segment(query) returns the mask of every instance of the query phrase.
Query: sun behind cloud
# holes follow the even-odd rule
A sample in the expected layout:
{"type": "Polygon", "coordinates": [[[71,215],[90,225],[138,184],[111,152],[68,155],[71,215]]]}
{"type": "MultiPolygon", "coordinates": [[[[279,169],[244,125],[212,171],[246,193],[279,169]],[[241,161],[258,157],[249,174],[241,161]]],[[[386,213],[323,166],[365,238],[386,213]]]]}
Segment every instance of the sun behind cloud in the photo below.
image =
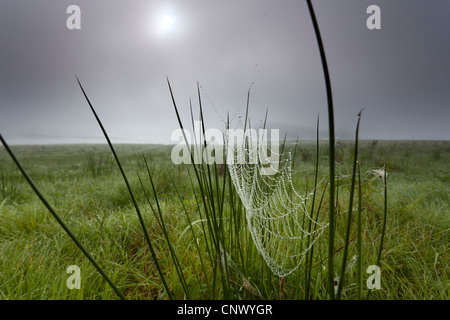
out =
{"type": "Polygon", "coordinates": [[[153,32],[159,37],[166,37],[172,34],[172,35],[176,32],[177,24],[177,20],[174,14],[165,12],[164,13],[160,13],[155,17],[152,20],[152,24],[153,32]]]}
{"type": "Polygon", "coordinates": [[[163,15],[165,16],[162,16],[159,22],[159,26],[161,30],[165,30],[166,31],[170,30],[173,26],[174,24],[174,19],[172,16],[168,15],[163,15]]]}

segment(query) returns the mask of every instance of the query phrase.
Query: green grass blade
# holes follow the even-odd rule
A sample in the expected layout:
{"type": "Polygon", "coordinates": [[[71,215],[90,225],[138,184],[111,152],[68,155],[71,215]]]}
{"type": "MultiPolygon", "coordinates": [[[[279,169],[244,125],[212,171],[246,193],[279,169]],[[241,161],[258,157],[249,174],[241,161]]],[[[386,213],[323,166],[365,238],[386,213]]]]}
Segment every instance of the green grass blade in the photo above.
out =
{"type": "Polygon", "coordinates": [[[352,180],[350,190],[349,206],[347,218],[345,240],[345,244],[342,261],[337,294],[337,299],[340,299],[345,276],[345,272],[347,259],[349,243],[352,217],[353,205],[354,194],[356,179],[356,173],[358,162],[358,149],[359,135],[359,131],[361,116],[361,110],[358,115],[357,127],[356,128],[355,141],[354,154],[353,165],[352,180]]]}
{"type": "MultiPolygon", "coordinates": [[[[217,221],[217,217],[215,214],[214,208],[210,207],[211,202],[207,202],[208,190],[208,184],[206,174],[204,174],[204,170],[199,170],[195,164],[192,153],[185,134],[183,125],[173,93],[171,85],[169,80],[167,77],[167,81],[171,97],[180,127],[183,133],[184,138],[190,153],[191,162],[193,165],[194,170],[200,191],[201,196],[203,205],[205,210],[207,226],[209,231],[210,237],[214,246],[213,247],[215,251],[215,255],[220,254],[221,250],[219,234],[216,221],[217,221]]],[[[213,262],[214,265],[213,270],[213,292],[215,292],[215,282],[217,270],[218,263],[218,259],[214,259],[213,262]]],[[[223,277],[222,272],[219,276],[223,277]]]]}
{"type": "Polygon", "coordinates": [[[173,299],[165,279],[164,275],[160,266],[153,247],[146,227],[141,213],[129,183],[125,173],[117,155],[107,133],[89,99],[77,76],[78,83],[98,123],[104,135],[113,154],[121,173],[126,185],[135,208],[148,245],[150,249],[152,257],[159,273],[164,286],[170,299],[173,299]]]}
{"type": "MultiPolygon", "coordinates": [[[[312,201],[311,208],[311,217],[313,217],[314,212],[316,195],[317,189],[318,178],[319,160],[320,151],[319,144],[319,115],[317,119],[316,130],[316,150],[315,169],[314,188],[312,201]]],[[[305,260],[305,271],[306,269],[305,276],[305,299],[308,299],[309,292],[310,288],[311,274],[311,270],[308,265],[309,261],[308,260],[310,253],[311,255],[311,261],[312,263],[313,246],[311,250],[306,253],[305,260]]],[[[309,247],[312,222],[310,218],[309,223],[307,245],[306,247],[309,247]]],[[[298,137],[297,142],[298,144],[298,137]]]]}
{"type": "MultiPolygon", "coordinates": [[[[162,214],[162,212],[156,190],[147,160],[143,154],[144,161],[149,178],[151,184],[154,197],[156,202],[157,210],[159,217],[160,226],[165,238],[169,248],[173,262],[174,262],[177,274],[181,282],[184,291],[188,299],[190,299],[190,291],[187,284],[180,264],[177,256],[174,250],[169,237],[162,214]]],[[[146,197],[149,204],[151,205],[150,200],[147,195],[143,186],[142,181],[140,181],[146,197]]],[[[152,210],[156,217],[156,211],[151,206],[152,210]]]]}
{"type": "MultiPolygon", "coordinates": [[[[381,256],[382,252],[385,235],[386,230],[387,214],[388,210],[387,189],[387,174],[386,169],[385,170],[383,182],[384,188],[384,209],[383,222],[381,235],[376,264],[379,268],[380,266],[381,256]]],[[[366,299],[369,299],[372,290],[369,290],[367,294],[366,299]]],[[[388,168],[387,167],[385,164],[385,168],[388,168]]]]}
{"type": "Polygon", "coordinates": [[[307,0],[307,2],[310,13],[316,36],[321,58],[326,86],[328,106],[329,136],[329,181],[330,185],[329,214],[329,235],[328,258],[328,289],[331,300],[335,298],[334,287],[334,275],[333,258],[335,230],[335,213],[334,204],[335,196],[334,198],[335,188],[335,139],[334,116],[333,99],[332,95],[331,84],[325,52],[323,45],[319,28],[315,15],[311,0],[307,0]]]}
{"type": "Polygon", "coordinates": [[[360,300],[362,299],[362,220],[361,216],[362,200],[361,177],[360,167],[358,163],[358,195],[359,193],[358,201],[357,224],[357,299],[360,300]]]}
{"type": "Polygon", "coordinates": [[[7,151],[18,168],[33,190],[39,198],[59,224],[74,242],[82,252],[88,259],[101,275],[108,283],[119,297],[121,299],[126,300],[122,293],[109,278],[98,264],[93,258],[87,251],[58,215],[48,202],[38,189],[34,183],[13,153],[6,142],[0,133],[0,140],[7,151]]]}

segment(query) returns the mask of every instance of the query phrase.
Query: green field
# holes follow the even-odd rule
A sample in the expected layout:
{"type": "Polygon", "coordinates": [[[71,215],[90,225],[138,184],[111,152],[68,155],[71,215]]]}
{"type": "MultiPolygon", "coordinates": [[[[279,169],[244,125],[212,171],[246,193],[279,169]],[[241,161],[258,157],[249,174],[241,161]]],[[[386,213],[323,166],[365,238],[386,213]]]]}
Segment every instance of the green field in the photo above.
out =
{"type": "MultiPolygon", "coordinates": [[[[314,246],[314,250],[295,272],[283,278],[274,275],[256,249],[248,230],[244,210],[223,167],[209,166],[214,173],[210,182],[211,194],[206,197],[202,194],[192,165],[174,165],[170,159],[171,146],[157,145],[117,145],[116,150],[129,180],[150,236],[156,258],[170,294],[166,290],[146,240],[125,183],[107,145],[45,145],[39,146],[11,146],[13,151],[46,199],[127,299],[327,299],[327,230],[314,246]],[[154,185],[153,190],[142,154],[146,156],[154,185]],[[213,249],[218,238],[221,250],[213,249]]],[[[366,268],[376,263],[383,222],[384,203],[383,182],[370,172],[386,164],[388,197],[386,230],[381,257],[381,289],[371,291],[369,299],[449,299],[449,293],[450,159],[450,141],[360,141],[362,243],[362,298],[368,294],[366,268]]],[[[5,150],[0,148],[0,299],[118,299],[117,295],[63,230],[32,190],[5,150]],[[70,275],[66,271],[69,265],[78,265],[81,271],[81,289],[68,290],[66,282],[70,275]]],[[[352,167],[352,142],[338,143],[336,155],[338,187],[334,266],[337,275],[342,260],[352,167]]],[[[315,142],[299,142],[292,175],[295,188],[306,194],[314,184],[315,142]]],[[[356,213],[359,199],[355,197],[345,278],[342,289],[342,299],[359,299],[357,272],[354,258],[356,254],[356,213]]],[[[320,149],[317,197],[314,212],[319,212],[318,220],[327,221],[329,203],[324,189],[328,171],[327,144],[323,142],[320,149]],[[321,194],[325,195],[319,211],[318,204],[321,194]]]]}

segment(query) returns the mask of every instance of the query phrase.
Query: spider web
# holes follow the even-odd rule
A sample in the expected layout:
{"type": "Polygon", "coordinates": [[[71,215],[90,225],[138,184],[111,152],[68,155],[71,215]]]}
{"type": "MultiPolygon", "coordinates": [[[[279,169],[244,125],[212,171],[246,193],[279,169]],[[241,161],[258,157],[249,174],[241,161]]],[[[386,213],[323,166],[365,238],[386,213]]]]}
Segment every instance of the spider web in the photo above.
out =
{"type": "MultiPolygon", "coordinates": [[[[324,231],[328,224],[322,224],[314,220],[308,212],[306,205],[307,196],[302,196],[295,190],[292,179],[292,164],[290,151],[283,154],[277,153],[278,140],[272,141],[268,147],[267,130],[259,129],[259,140],[255,141],[255,132],[245,131],[245,134],[238,135],[226,133],[225,137],[226,153],[226,161],[233,184],[245,208],[248,227],[256,247],[273,273],[281,277],[287,276],[298,268],[307,252],[324,231]]],[[[238,125],[242,128],[242,122],[238,125]]]]}

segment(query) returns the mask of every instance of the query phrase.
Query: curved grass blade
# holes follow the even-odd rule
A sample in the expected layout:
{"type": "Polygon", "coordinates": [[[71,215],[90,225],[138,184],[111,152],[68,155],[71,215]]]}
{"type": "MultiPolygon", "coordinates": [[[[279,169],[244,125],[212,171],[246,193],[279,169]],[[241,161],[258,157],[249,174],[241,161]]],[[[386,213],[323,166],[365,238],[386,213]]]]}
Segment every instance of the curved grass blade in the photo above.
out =
{"type": "Polygon", "coordinates": [[[335,141],[334,115],[333,100],[332,96],[331,83],[327,63],[325,52],[323,45],[319,28],[315,15],[311,0],[307,0],[308,5],[318,44],[322,63],[326,87],[328,106],[329,136],[329,181],[330,185],[329,214],[329,235],[328,258],[328,286],[329,294],[331,299],[335,299],[334,286],[333,254],[334,248],[335,226],[335,210],[334,206],[335,196],[335,141]]]}
{"type": "Polygon", "coordinates": [[[38,189],[23,167],[21,165],[8,145],[0,133],[0,140],[5,148],[28,183],[36,194],[52,215],[57,221],[64,230],[88,259],[97,270],[113,289],[120,299],[126,300],[122,293],[109,278],[98,264],[93,258],[87,251],[58,215],[38,189]]]}
{"type": "Polygon", "coordinates": [[[139,180],[142,188],[149,204],[160,226],[168,245],[173,261],[175,265],[176,271],[182,285],[184,291],[188,299],[190,299],[190,291],[187,284],[180,264],[177,256],[170,241],[170,240],[162,214],[162,211],[159,203],[158,196],[156,190],[147,160],[144,154],[142,154],[144,161],[151,184],[154,197],[156,202],[157,210],[154,209],[147,194],[139,176],[139,180]]]}
{"type": "Polygon", "coordinates": [[[144,232],[144,235],[151,252],[152,257],[154,261],[162,281],[165,289],[170,299],[173,298],[171,294],[161,269],[153,247],[146,227],[141,214],[140,210],[136,201],[125,173],[117,155],[108,135],[99,118],[78,78],[76,77],[79,85],[99,125],[105,137],[117,163],[126,185],[128,190],[134,206],[138,215],[141,226],[144,232]]]}

